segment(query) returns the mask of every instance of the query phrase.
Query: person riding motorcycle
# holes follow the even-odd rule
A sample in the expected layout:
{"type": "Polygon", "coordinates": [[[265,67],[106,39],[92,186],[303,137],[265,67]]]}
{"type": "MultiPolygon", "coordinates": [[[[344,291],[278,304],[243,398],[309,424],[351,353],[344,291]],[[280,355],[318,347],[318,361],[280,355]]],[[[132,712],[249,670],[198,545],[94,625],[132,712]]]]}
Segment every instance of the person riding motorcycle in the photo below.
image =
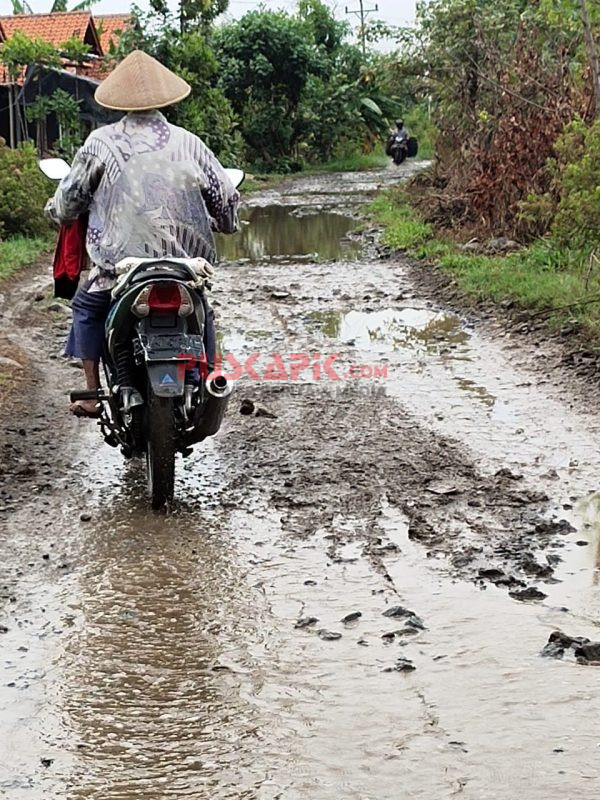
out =
{"type": "Polygon", "coordinates": [[[396,155],[398,150],[403,149],[406,151],[407,147],[407,143],[409,138],[408,133],[404,127],[404,123],[403,119],[398,119],[395,123],[396,129],[391,131],[386,147],[386,154],[395,159],[393,160],[397,163],[396,155]]]}
{"type": "MultiPolygon", "coordinates": [[[[46,207],[46,215],[57,223],[67,223],[89,211],[86,247],[92,266],[87,282],[79,288],[72,301],[73,318],[65,355],[82,360],[88,390],[100,389],[99,364],[103,348],[105,323],[111,306],[111,291],[117,280],[115,265],[125,257],[154,258],[203,258],[212,263],[216,257],[213,232],[234,233],[238,228],[239,194],[214,154],[199,137],[168,122],[159,110],[186,99],[192,89],[188,84],[152,57],[140,51],[134,51],[121,62],[96,90],[95,99],[103,107],[127,113],[117,122],[93,131],[76,155],[69,175],[64,178],[46,207]]],[[[70,411],[76,416],[96,418],[99,414],[96,400],[73,402],[70,411]]],[[[206,313],[206,354],[214,353],[215,342],[213,315],[205,302],[206,313]]]]}

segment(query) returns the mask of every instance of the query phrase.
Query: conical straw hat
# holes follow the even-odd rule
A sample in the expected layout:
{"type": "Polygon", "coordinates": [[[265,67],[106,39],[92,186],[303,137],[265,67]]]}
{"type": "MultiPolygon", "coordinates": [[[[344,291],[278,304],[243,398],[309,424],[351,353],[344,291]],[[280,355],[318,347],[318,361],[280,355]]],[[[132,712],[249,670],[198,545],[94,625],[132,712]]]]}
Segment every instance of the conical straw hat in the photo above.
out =
{"type": "Polygon", "coordinates": [[[95,99],[97,103],[109,109],[127,111],[144,111],[164,107],[179,102],[189,95],[191,88],[188,83],[146,53],[137,50],[129,54],[100,85],[95,92],[95,99]]]}

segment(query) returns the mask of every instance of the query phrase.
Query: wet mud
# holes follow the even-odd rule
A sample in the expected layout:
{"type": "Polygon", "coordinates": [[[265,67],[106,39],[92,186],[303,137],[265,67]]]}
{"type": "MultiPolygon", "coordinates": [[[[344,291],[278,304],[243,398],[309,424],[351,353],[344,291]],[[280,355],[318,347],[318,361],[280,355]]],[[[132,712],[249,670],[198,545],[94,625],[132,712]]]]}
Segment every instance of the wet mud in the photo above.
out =
{"type": "Polygon", "coordinates": [[[46,274],[22,282],[2,308],[4,338],[36,366],[24,381],[30,392],[3,413],[0,518],[2,548],[0,624],[0,797],[87,800],[218,798],[265,800],[394,800],[398,797],[550,800],[598,793],[600,774],[597,758],[600,522],[600,417],[570,400],[564,382],[536,369],[539,347],[503,336],[423,289],[411,265],[396,257],[381,259],[368,236],[353,234],[364,201],[381,187],[406,177],[402,169],[299,179],[249,198],[242,232],[224,246],[212,294],[225,364],[241,374],[223,431],[178,466],[177,502],[169,516],[147,510],[142,467],[103,445],[94,424],[66,417],[66,395],[81,373],[58,358],[69,313],[51,305],[46,274]]]}

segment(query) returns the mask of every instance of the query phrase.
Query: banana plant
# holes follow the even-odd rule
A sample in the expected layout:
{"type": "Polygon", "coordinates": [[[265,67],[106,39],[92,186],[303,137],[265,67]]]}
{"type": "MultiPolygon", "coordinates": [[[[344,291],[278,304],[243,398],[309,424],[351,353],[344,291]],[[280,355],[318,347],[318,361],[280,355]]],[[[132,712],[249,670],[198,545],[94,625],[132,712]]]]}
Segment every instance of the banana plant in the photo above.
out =
{"type": "Polygon", "coordinates": [[[73,11],[83,11],[89,9],[100,0],[83,0],[70,9],[69,10],[67,0],[54,0],[51,10],[51,13],[73,11]]]}
{"type": "MultiPolygon", "coordinates": [[[[12,0],[12,6],[13,14],[32,14],[33,12],[26,0],[12,0]]],[[[54,0],[49,13],[66,12],[69,10],[67,0],[54,0]]],[[[100,0],[83,0],[71,8],[70,11],[80,11],[87,10],[100,0]]]]}

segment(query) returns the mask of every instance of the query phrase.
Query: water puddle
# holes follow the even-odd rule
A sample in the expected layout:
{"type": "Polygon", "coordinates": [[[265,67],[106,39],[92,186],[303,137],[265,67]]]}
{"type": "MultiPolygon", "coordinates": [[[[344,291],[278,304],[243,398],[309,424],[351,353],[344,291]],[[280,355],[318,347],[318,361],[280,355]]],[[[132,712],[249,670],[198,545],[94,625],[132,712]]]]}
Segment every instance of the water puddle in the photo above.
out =
{"type": "Polygon", "coordinates": [[[600,618],[600,493],[596,492],[583,498],[570,507],[570,504],[558,506],[554,509],[556,515],[570,523],[572,530],[565,535],[563,548],[561,552],[562,561],[556,566],[554,575],[558,582],[546,584],[544,590],[549,596],[546,602],[559,606],[568,607],[572,614],[592,622],[597,625],[600,618]]]}
{"type": "Polygon", "coordinates": [[[276,205],[263,207],[246,207],[241,211],[242,230],[233,236],[218,236],[217,248],[221,258],[228,261],[248,260],[254,262],[277,260],[287,263],[308,257],[315,261],[348,259],[357,256],[362,248],[360,242],[346,238],[349,232],[357,226],[356,218],[340,213],[320,209],[307,213],[307,208],[276,205]]]}
{"type": "Polygon", "coordinates": [[[368,312],[364,311],[352,311],[348,313],[321,311],[310,313],[309,318],[312,326],[328,338],[337,339],[346,344],[350,344],[362,350],[380,353],[389,352],[408,347],[413,348],[418,347],[426,351],[439,350],[443,346],[455,347],[468,341],[469,335],[463,328],[459,318],[454,315],[425,308],[402,308],[368,312]]]}
{"type": "Polygon", "coordinates": [[[460,376],[455,376],[453,379],[459,388],[466,393],[472,398],[480,402],[489,412],[490,419],[494,422],[516,426],[519,418],[516,410],[510,402],[501,400],[489,392],[486,387],[478,384],[474,381],[460,376]]]}

